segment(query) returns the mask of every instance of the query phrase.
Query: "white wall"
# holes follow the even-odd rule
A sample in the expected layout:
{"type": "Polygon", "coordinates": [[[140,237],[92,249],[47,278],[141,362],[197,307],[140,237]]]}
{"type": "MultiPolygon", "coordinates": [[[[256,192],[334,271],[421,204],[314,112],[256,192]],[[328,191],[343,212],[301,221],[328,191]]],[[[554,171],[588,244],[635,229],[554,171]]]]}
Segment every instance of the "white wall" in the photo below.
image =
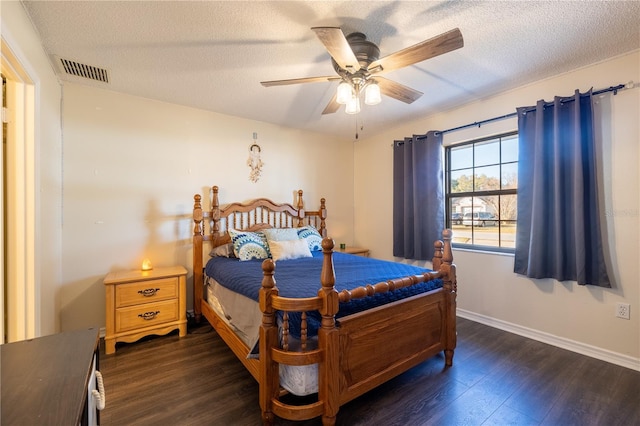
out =
{"type": "MultiPolygon", "coordinates": [[[[603,289],[590,286],[579,286],[574,282],[529,279],[513,273],[513,256],[455,250],[454,256],[458,269],[458,314],[640,370],[640,226],[639,121],[640,113],[640,90],[636,88],[603,97],[601,103],[610,109],[610,122],[605,122],[605,136],[610,149],[604,157],[607,174],[607,219],[614,256],[614,275],[617,281],[614,289],[603,289]],[[620,301],[631,304],[631,320],[614,318],[614,305],[620,301]]],[[[569,96],[576,90],[597,89],[631,81],[640,83],[640,53],[636,52],[484,99],[479,99],[460,108],[401,125],[383,134],[357,142],[355,146],[355,232],[357,244],[370,247],[374,257],[392,259],[391,209],[392,195],[392,140],[432,130],[442,130],[514,112],[516,107],[532,105],[539,99],[552,100],[554,95],[569,96]]],[[[445,135],[445,145],[517,129],[516,119],[510,119],[445,135]]]]}
{"type": "MultiPolygon", "coordinates": [[[[194,193],[204,194],[208,186],[219,185],[221,203],[265,197],[277,202],[295,202],[294,194],[299,188],[304,191],[305,207],[310,210],[317,209],[322,197],[327,199],[328,231],[338,241],[352,242],[353,192],[353,143],[347,139],[337,140],[321,135],[116,93],[74,84],[65,84],[63,88],[64,156],[62,283],[59,294],[61,301],[61,325],[63,330],[88,325],[105,325],[103,277],[110,271],[139,268],[144,258],[149,258],[154,266],[181,264],[187,268],[191,279],[193,223],[191,217],[194,193]],[[257,132],[264,165],[261,179],[256,183],[249,182],[248,149],[253,142],[253,132],[257,132]]],[[[192,291],[189,287],[188,306],[192,308],[192,291]]]]}
{"type": "Polygon", "coordinates": [[[57,291],[61,282],[61,271],[60,267],[61,251],[61,137],[60,110],[61,88],[31,23],[19,1],[2,1],[1,6],[1,32],[4,40],[34,83],[36,98],[35,125],[35,187],[36,195],[35,206],[29,206],[35,212],[35,285],[39,302],[39,311],[35,328],[38,335],[52,334],[59,329],[59,301],[57,291]]]}

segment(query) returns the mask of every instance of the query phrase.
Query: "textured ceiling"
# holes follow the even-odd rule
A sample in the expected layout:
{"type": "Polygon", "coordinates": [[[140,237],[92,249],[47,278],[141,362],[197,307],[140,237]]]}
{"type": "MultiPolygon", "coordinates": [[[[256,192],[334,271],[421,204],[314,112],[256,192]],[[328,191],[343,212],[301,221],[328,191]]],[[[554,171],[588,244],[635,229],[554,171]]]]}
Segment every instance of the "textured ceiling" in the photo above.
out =
{"type": "Polygon", "coordinates": [[[110,83],[102,83],[58,73],[61,79],[143,97],[286,126],[351,138],[359,126],[361,138],[404,121],[421,117],[640,48],[640,1],[490,1],[292,1],[288,2],[268,1],[143,1],[23,1],[47,53],[109,70],[110,83]],[[379,46],[382,57],[457,27],[464,37],[464,48],[389,73],[384,76],[424,93],[420,99],[409,105],[387,97],[377,106],[364,106],[358,117],[345,114],[342,109],[333,115],[320,115],[338,86],[336,82],[270,87],[261,86],[259,81],[334,75],[329,55],[310,28],[316,26],[339,26],[346,35],[358,30],[379,46]]]}

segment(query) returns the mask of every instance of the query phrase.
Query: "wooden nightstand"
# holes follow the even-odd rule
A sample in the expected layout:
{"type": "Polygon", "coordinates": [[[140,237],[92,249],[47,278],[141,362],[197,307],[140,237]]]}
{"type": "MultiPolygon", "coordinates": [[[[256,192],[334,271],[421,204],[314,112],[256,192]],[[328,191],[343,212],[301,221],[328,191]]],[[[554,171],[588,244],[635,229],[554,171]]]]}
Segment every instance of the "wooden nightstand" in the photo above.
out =
{"type": "Polygon", "coordinates": [[[360,247],[356,247],[348,246],[344,249],[338,249],[337,251],[345,253],[353,254],[362,256],[367,257],[369,256],[369,249],[360,247]]]}
{"type": "Polygon", "coordinates": [[[128,271],[114,272],[107,275],[104,280],[106,295],[106,319],[105,354],[114,354],[116,342],[134,342],[145,336],[153,334],[165,334],[177,328],[181,338],[187,334],[186,305],[186,278],[187,270],[181,266],[163,268],[157,268],[147,271],[128,271]]]}

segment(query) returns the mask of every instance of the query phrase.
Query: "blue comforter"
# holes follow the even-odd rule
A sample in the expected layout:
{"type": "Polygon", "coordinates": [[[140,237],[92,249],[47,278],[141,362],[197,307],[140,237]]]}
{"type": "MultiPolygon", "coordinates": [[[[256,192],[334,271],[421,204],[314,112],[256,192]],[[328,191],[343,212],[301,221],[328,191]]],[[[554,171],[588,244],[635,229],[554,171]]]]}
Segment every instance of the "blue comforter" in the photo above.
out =
{"type": "MultiPolygon", "coordinates": [[[[335,289],[339,291],[406,276],[422,274],[431,270],[402,263],[381,260],[337,252],[333,252],[335,276],[335,289]]],[[[281,297],[315,297],[321,287],[320,279],[322,267],[322,252],[316,250],[311,258],[303,258],[287,260],[277,262],[274,276],[281,297]]],[[[236,258],[212,257],[205,267],[206,275],[214,279],[221,285],[258,302],[263,274],[261,267],[262,260],[240,261],[236,258]]],[[[442,287],[442,281],[437,279],[409,287],[340,304],[337,318],[442,287]]],[[[320,319],[318,312],[308,312],[309,335],[316,334],[320,319]]],[[[298,323],[291,316],[290,333],[295,336],[299,336],[298,323]]]]}

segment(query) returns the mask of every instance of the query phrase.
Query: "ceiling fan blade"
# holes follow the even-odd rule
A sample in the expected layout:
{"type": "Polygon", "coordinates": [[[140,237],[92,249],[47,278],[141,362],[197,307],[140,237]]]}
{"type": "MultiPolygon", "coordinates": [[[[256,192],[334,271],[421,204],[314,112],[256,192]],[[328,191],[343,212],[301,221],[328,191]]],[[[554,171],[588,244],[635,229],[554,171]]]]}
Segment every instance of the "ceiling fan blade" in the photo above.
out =
{"type": "Polygon", "coordinates": [[[325,108],[322,113],[322,115],[335,113],[339,109],[341,105],[336,101],[337,97],[337,93],[334,93],[334,95],[325,108]]]}
{"type": "Polygon", "coordinates": [[[421,97],[423,93],[388,79],[376,76],[375,80],[378,84],[383,94],[406,103],[410,104],[421,97]]]}
{"type": "Polygon", "coordinates": [[[336,27],[313,27],[312,29],[323,44],[331,56],[340,67],[352,74],[356,72],[360,69],[360,65],[344,34],[340,28],[336,27]]]}
{"type": "Polygon", "coordinates": [[[456,28],[432,38],[419,43],[391,54],[373,62],[368,66],[368,70],[372,73],[385,72],[408,66],[460,48],[464,45],[462,34],[458,28],[456,28]]]}
{"type": "Polygon", "coordinates": [[[342,80],[339,76],[323,76],[321,77],[312,77],[293,79],[282,80],[266,81],[261,82],[262,85],[266,87],[274,86],[287,85],[306,83],[323,82],[329,81],[342,80]]]}

